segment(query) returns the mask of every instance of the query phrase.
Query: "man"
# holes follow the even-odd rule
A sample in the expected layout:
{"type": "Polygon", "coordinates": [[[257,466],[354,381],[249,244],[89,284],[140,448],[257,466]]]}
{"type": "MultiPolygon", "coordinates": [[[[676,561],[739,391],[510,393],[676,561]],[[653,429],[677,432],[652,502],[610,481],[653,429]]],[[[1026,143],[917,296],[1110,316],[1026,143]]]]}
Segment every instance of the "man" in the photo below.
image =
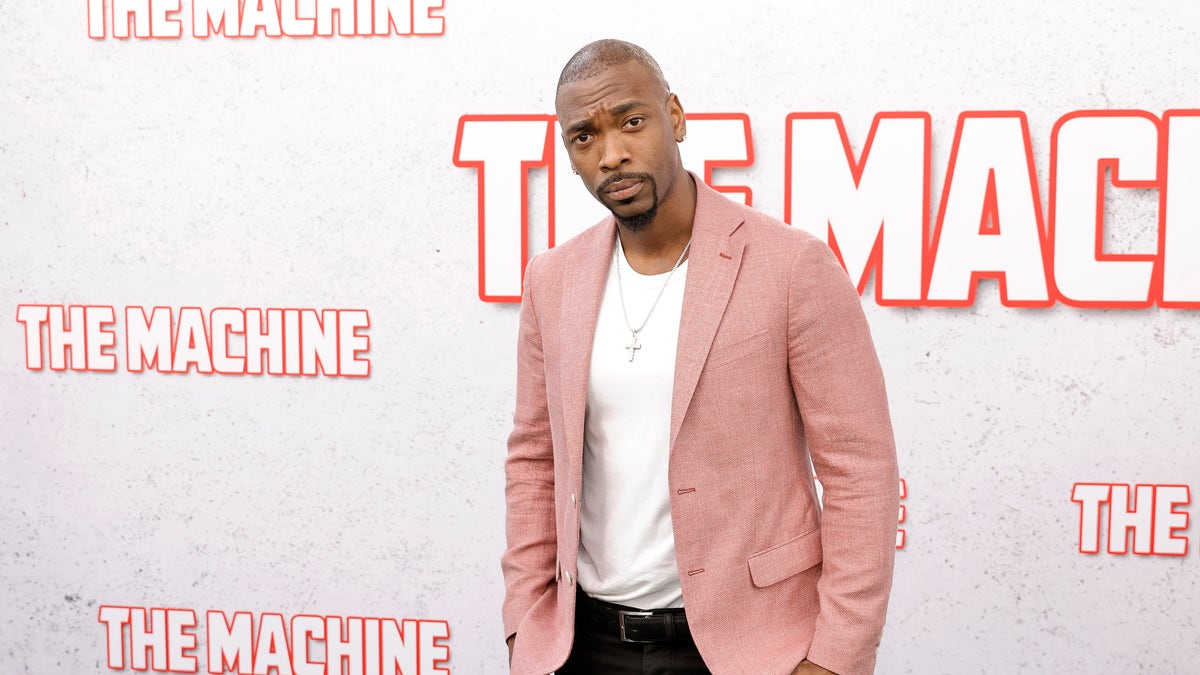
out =
{"type": "Polygon", "coordinates": [[[653,59],[639,47],[610,39],[587,45],[569,61],[558,83],[556,111],[573,170],[612,215],[572,240],[530,260],[525,276],[519,334],[517,403],[506,466],[507,548],[502,560],[507,590],[503,613],[513,673],[615,673],[856,674],[872,672],[890,591],[898,499],[897,465],[882,377],[857,293],[826,244],[807,234],[725,198],[683,169],[677,146],[686,136],[684,112],[653,59]],[[823,512],[814,488],[812,467],[825,488],[823,512]]]}

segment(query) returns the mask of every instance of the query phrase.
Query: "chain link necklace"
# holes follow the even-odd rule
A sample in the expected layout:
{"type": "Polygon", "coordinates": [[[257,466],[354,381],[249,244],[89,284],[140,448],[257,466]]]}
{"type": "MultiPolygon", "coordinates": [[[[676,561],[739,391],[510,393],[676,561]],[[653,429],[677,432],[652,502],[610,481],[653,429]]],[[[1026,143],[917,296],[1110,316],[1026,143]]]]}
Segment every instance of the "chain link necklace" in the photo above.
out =
{"type": "MultiPolygon", "coordinates": [[[[678,269],[690,247],[691,237],[686,244],[659,291],[645,317],[637,328],[633,328],[632,324],[629,319],[623,292],[623,285],[620,272],[622,265],[621,260],[614,260],[617,268],[618,286],[624,320],[631,333],[631,341],[625,348],[629,353],[629,361],[632,362],[641,346],[638,340],[638,333],[644,328],[676,270],[678,269]]],[[[618,234],[614,255],[618,255],[624,258],[623,248],[618,234]]]]}

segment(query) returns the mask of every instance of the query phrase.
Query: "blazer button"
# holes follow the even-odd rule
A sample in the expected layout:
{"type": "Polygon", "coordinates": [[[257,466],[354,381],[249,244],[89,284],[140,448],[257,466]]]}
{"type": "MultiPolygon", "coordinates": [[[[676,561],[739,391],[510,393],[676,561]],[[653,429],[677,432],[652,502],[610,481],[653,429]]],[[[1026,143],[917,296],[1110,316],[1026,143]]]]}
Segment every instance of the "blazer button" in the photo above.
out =
{"type": "Polygon", "coordinates": [[[573,586],[573,580],[568,570],[563,569],[563,575],[565,576],[568,586],[573,586]]]}
{"type": "Polygon", "coordinates": [[[570,499],[573,506],[575,506],[577,503],[576,497],[574,493],[570,493],[570,499]]]}

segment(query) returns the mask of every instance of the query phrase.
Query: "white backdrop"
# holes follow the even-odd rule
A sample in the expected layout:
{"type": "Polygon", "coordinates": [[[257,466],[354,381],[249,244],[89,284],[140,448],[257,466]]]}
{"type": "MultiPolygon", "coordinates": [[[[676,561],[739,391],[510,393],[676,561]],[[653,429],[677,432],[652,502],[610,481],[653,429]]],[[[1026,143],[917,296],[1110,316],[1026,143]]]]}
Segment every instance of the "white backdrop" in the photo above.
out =
{"type": "MultiPolygon", "coordinates": [[[[479,300],[477,173],[452,163],[461,115],[552,113],[557,72],[574,50],[595,38],[619,36],[654,53],[689,113],[740,112],[751,120],[755,161],[749,168],[717,170],[719,182],[752,186],[757,208],[783,216],[785,118],[795,112],[840,112],[857,154],[878,111],[927,111],[932,118],[932,208],[939,202],[957,116],[965,110],[1021,110],[1028,118],[1042,208],[1046,209],[1051,128],[1075,110],[1136,109],[1153,113],[1200,106],[1200,4],[926,2],[922,3],[667,2],[629,6],[538,0],[503,3],[446,0],[443,36],[194,39],[186,0],[182,39],[88,39],[86,3],[0,3],[0,311],[10,317],[0,342],[0,672],[81,673],[107,671],[102,605],[268,613],[437,619],[449,622],[452,673],[502,673],[503,460],[513,401],[516,306],[479,300]],[[118,330],[116,373],[29,370],[17,307],[24,304],[114,306],[120,328],[126,306],[368,309],[371,371],[367,378],[130,373],[118,330]]],[[[1074,483],[1200,485],[1195,383],[1200,377],[1200,315],[1184,309],[1004,308],[995,281],[984,281],[969,308],[878,307],[870,285],[863,297],[889,386],[908,511],[878,672],[1193,672],[1200,653],[1196,527],[1178,530],[1190,545],[1185,556],[1080,554],[1080,506],[1070,501],[1074,483]]],[[[1154,252],[1158,191],[1108,189],[1106,242],[1115,252],[1154,252]]],[[[545,246],[545,174],[533,171],[531,252],[545,246]]]]}

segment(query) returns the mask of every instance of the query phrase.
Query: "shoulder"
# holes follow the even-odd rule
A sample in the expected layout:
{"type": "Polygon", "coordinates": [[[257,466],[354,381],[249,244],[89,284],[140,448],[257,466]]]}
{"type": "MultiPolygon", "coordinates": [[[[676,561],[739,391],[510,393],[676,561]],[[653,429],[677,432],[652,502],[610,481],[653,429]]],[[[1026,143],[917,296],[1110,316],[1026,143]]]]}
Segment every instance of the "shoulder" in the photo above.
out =
{"type": "Polygon", "coordinates": [[[613,217],[608,216],[568,240],[537,254],[529,260],[531,265],[536,261],[540,269],[548,271],[556,270],[560,271],[564,269],[580,256],[588,255],[598,248],[603,248],[610,244],[606,241],[612,236],[614,226],[613,217]]]}
{"type": "Polygon", "coordinates": [[[735,234],[756,247],[765,246],[780,252],[803,252],[808,255],[818,255],[829,248],[819,238],[799,228],[793,227],[778,218],[734,200],[703,183],[697,177],[697,220],[714,223],[716,227],[733,229],[735,234]]]}
{"type": "Polygon", "coordinates": [[[750,246],[775,253],[771,257],[778,262],[785,262],[794,272],[797,267],[802,269],[814,266],[828,270],[830,263],[846,276],[833,252],[824,240],[803,229],[792,226],[773,216],[738,202],[727,200],[729,213],[742,222],[737,232],[750,246]]]}
{"type": "Polygon", "coordinates": [[[805,230],[790,225],[775,217],[737,202],[730,201],[730,208],[742,222],[737,231],[746,243],[748,252],[754,249],[755,255],[747,255],[746,260],[756,260],[784,279],[791,290],[790,294],[794,299],[829,293],[857,295],[857,291],[837,255],[823,239],[805,230]]]}
{"type": "Polygon", "coordinates": [[[570,270],[581,265],[591,257],[611,250],[611,240],[615,226],[614,219],[610,215],[568,240],[535,255],[528,261],[525,271],[525,281],[527,289],[531,287],[539,291],[556,289],[570,270]]]}

